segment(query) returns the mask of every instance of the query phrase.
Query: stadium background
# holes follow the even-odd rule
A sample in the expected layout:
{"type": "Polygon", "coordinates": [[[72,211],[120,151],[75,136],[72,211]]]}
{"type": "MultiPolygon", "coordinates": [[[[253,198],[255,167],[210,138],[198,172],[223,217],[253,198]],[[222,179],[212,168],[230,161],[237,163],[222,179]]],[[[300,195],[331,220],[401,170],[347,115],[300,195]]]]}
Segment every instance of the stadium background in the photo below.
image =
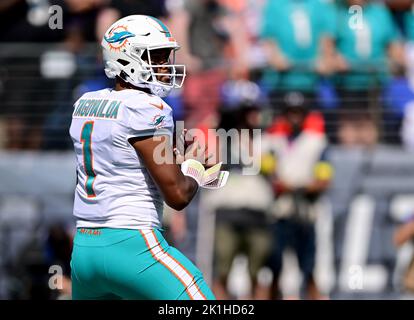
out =
{"type": "MultiPolygon", "coordinates": [[[[119,17],[131,14],[149,14],[164,20],[183,47],[179,60],[188,66],[188,75],[184,89],[173,93],[167,100],[175,109],[176,120],[184,119],[189,127],[207,128],[240,126],[235,115],[245,108],[255,108],[259,116],[256,126],[266,132],[275,117],[281,113],[284,97],[271,89],[282,89],[283,93],[301,93],[308,110],[317,110],[323,115],[329,144],[325,157],[335,170],[330,186],[317,201],[315,278],[322,298],[341,299],[387,298],[398,299],[412,298],[405,275],[414,253],[414,248],[410,240],[398,247],[395,239],[398,228],[413,221],[414,213],[414,133],[411,128],[414,102],[414,8],[411,0],[369,1],[382,9],[372,30],[388,24],[391,31],[375,58],[365,60],[365,66],[348,64],[349,69],[363,72],[367,82],[351,84],[355,87],[343,94],[347,84],[335,67],[323,72],[310,66],[325,53],[315,50],[314,56],[300,60],[291,59],[291,72],[301,73],[313,81],[310,89],[301,83],[268,82],[266,75],[270,69],[262,43],[269,35],[263,31],[264,21],[280,16],[289,7],[286,3],[312,3],[300,12],[306,16],[299,19],[299,27],[318,25],[319,16],[338,17],[344,12],[352,16],[348,6],[362,1],[296,0],[151,0],[2,0],[0,7],[0,299],[64,299],[70,297],[68,277],[64,278],[62,291],[49,289],[50,266],[59,265],[67,277],[74,223],[71,215],[75,174],[75,161],[68,132],[72,103],[84,92],[112,85],[104,76],[98,44],[105,29],[119,17]],[[63,29],[49,29],[49,8],[58,4],[63,10],[63,29]],[[317,5],[325,6],[321,12],[313,11],[317,5]],[[387,52],[392,45],[396,52],[387,52]]],[[[181,216],[166,210],[165,221],[170,240],[204,270],[207,282],[212,283],[215,276],[215,212],[225,200],[218,193],[201,192],[194,203],[181,216]]],[[[246,255],[239,253],[233,261],[227,285],[229,296],[235,298],[251,297],[246,255]]],[[[301,276],[295,256],[288,250],[284,255],[281,285],[284,298],[299,298],[301,276]]],[[[252,201],[246,201],[243,180],[230,191],[233,203],[246,203],[255,209],[255,186],[250,191],[252,201]]],[[[343,24],[333,18],[329,34],[339,51],[343,24]]],[[[265,267],[259,271],[259,283],[266,289],[272,278],[270,270],[265,267]]],[[[313,46],[318,37],[302,40],[313,46]]],[[[294,41],[298,39],[277,39],[276,31],[275,41],[294,41]]],[[[264,289],[259,298],[269,298],[264,289]]],[[[247,208],[240,205],[240,215],[247,208]]],[[[365,34],[364,42],[372,40],[365,34]]]]}

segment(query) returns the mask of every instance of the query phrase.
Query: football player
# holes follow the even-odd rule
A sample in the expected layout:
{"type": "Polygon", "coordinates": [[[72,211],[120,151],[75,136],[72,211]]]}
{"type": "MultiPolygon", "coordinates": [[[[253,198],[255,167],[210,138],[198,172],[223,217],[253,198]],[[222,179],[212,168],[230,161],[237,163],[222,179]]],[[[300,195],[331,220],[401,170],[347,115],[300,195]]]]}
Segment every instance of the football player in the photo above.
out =
{"type": "Polygon", "coordinates": [[[162,99],[174,88],[181,87],[185,76],[185,66],[175,64],[174,58],[179,46],[164,23],[150,16],[134,15],[117,20],[106,32],[101,43],[107,77],[115,79],[115,87],[86,93],[75,102],[70,130],[77,161],[77,182],[74,204],[74,214],[77,219],[77,231],[75,236],[71,263],[72,273],[72,299],[214,299],[214,296],[204,280],[201,272],[193,263],[164,239],[161,222],[164,202],[179,211],[188,205],[200,186],[215,188],[225,184],[227,173],[214,170],[207,175],[202,164],[209,157],[197,141],[192,144],[188,152],[179,154],[183,162],[180,167],[176,162],[172,144],[173,126],[172,110],[162,99]]]}

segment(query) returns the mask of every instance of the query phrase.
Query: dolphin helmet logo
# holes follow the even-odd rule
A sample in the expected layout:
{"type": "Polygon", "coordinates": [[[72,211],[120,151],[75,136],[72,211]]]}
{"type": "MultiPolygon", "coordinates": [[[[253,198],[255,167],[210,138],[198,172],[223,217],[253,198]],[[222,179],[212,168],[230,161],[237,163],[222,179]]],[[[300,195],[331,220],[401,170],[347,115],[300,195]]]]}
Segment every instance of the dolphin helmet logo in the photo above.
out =
{"type": "Polygon", "coordinates": [[[105,37],[105,40],[109,43],[114,43],[121,42],[130,37],[134,37],[136,35],[128,31],[119,31],[121,32],[116,32],[109,38],[105,37]]]}
{"type": "Polygon", "coordinates": [[[132,33],[127,30],[125,26],[118,26],[109,31],[108,36],[104,36],[104,38],[108,43],[111,49],[118,50],[120,50],[126,43],[128,38],[135,37],[135,34],[132,33]]]}

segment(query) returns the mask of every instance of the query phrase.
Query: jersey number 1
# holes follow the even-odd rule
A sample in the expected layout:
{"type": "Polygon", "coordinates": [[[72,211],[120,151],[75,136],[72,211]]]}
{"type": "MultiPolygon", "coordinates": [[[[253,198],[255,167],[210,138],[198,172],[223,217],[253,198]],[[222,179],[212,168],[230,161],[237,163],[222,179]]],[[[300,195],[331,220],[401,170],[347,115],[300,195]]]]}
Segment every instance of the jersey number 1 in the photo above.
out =
{"type": "Polygon", "coordinates": [[[88,197],[95,197],[96,195],[93,186],[94,180],[95,182],[96,175],[93,168],[92,142],[92,134],[94,123],[93,121],[89,121],[84,124],[81,133],[81,141],[83,148],[83,162],[86,174],[86,178],[85,187],[88,197]]]}

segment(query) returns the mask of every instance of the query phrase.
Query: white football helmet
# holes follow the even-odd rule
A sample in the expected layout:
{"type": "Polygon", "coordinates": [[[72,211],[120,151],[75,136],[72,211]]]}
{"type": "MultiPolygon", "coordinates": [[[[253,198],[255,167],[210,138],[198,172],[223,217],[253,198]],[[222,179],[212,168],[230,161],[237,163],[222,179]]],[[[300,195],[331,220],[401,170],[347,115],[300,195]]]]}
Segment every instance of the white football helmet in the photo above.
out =
{"type": "Polygon", "coordinates": [[[103,56],[105,63],[105,73],[110,78],[119,77],[125,81],[137,87],[144,88],[149,88],[153,94],[164,98],[174,88],[181,88],[185,77],[185,65],[175,65],[175,51],[180,48],[168,29],[163,22],[156,18],[150,16],[140,15],[132,15],[123,18],[115,22],[106,32],[102,40],[101,45],[103,49],[103,56]],[[151,56],[151,52],[158,49],[171,49],[170,55],[167,64],[152,64],[151,56]],[[166,68],[170,71],[166,73],[158,72],[158,68],[166,68]],[[163,75],[163,79],[168,78],[169,82],[161,81],[158,78],[163,75]]]}

